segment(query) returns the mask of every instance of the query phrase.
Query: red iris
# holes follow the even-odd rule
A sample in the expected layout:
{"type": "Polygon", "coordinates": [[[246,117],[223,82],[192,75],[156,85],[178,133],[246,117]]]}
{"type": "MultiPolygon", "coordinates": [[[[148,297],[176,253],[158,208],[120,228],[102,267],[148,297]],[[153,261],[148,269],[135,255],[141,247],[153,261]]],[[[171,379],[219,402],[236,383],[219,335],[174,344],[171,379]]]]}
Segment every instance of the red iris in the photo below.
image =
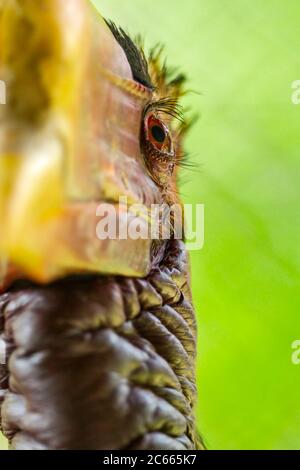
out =
{"type": "Polygon", "coordinates": [[[168,141],[168,131],[166,127],[163,123],[163,122],[158,119],[152,115],[148,118],[147,123],[147,129],[148,139],[158,150],[162,150],[165,146],[168,141]]]}

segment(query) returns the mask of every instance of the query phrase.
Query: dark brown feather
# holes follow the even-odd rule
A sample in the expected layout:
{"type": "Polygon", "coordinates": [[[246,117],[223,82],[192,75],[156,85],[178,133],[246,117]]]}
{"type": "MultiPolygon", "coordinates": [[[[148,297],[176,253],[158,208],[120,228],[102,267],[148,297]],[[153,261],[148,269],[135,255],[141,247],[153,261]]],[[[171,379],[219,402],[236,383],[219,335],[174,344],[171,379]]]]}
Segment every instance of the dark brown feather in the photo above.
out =
{"type": "Polygon", "coordinates": [[[7,380],[8,371],[2,368],[0,381],[5,397],[1,408],[3,432],[10,441],[11,449],[168,449],[178,450],[202,448],[197,439],[193,412],[196,396],[194,369],[196,342],[195,316],[191,302],[184,245],[176,240],[168,244],[163,263],[156,267],[146,279],[135,279],[100,277],[85,279],[67,279],[45,287],[19,283],[0,298],[0,314],[2,329],[5,321],[5,339],[10,346],[9,357],[10,380],[9,387],[7,380]]]}

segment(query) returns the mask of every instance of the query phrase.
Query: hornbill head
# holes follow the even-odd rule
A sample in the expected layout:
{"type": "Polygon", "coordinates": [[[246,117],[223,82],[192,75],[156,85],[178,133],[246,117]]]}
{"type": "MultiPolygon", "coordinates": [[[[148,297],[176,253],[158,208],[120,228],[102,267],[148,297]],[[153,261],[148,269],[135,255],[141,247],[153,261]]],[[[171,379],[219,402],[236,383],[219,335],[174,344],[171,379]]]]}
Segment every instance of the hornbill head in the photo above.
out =
{"type": "Polygon", "coordinates": [[[3,286],[20,277],[46,283],[67,275],[90,272],[142,277],[149,273],[153,260],[155,247],[150,239],[100,240],[96,235],[98,203],[115,204],[120,224],[126,218],[134,218],[136,223],[145,224],[145,213],[128,214],[128,208],[119,204],[119,197],[126,198],[128,205],[141,204],[150,209],[151,205],[177,202],[176,189],[176,169],[179,158],[179,139],[183,126],[173,127],[174,118],[180,118],[177,101],[181,92],[182,78],[168,80],[165,68],[159,66],[159,52],[153,52],[148,64],[142,51],[123,31],[104,21],[87,0],[43,0],[42,4],[33,0],[1,0],[0,66],[1,76],[6,85],[7,104],[0,107],[0,279],[3,286]]]}
{"type": "Polygon", "coordinates": [[[174,237],[175,222],[182,222],[182,212],[174,212],[171,219],[159,218],[158,234],[171,227],[171,237],[98,237],[98,224],[111,218],[98,209],[100,204],[115,208],[117,225],[133,222],[137,230],[152,221],[152,205],[172,206],[179,203],[176,180],[181,150],[181,138],[186,129],[177,101],[183,92],[183,76],[171,78],[165,66],[160,64],[160,49],[153,50],[147,62],[143,51],[122,30],[102,19],[88,0],[0,0],[0,76],[6,85],[6,105],[0,106],[0,291],[0,338],[7,346],[7,363],[0,367],[0,427],[14,449],[186,449],[203,448],[196,431],[194,409],[196,397],[195,372],[196,326],[189,284],[188,264],[183,241],[174,237]]]}

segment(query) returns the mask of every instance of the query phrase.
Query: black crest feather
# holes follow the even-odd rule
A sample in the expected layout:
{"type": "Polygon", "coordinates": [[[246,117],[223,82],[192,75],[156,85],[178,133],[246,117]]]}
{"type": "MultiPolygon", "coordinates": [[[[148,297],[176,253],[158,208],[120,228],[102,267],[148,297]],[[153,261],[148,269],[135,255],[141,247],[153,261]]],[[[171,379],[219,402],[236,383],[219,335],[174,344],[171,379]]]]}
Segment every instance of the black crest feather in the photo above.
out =
{"type": "Polygon", "coordinates": [[[149,73],[147,60],[141,48],[138,47],[130,37],[123,29],[116,26],[115,23],[106,20],[107,24],[115,38],[124,51],[126,55],[131,68],[134,80],[151,89],[154,89],[149,73]]]}

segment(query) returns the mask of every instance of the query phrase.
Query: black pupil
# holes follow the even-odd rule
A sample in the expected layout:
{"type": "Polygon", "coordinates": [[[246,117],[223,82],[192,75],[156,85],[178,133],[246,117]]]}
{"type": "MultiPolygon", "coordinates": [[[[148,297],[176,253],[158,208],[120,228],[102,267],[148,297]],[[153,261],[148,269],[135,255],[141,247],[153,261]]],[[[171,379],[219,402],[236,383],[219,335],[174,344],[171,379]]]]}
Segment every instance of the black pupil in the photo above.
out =
{"type": "Polygon", "coordinates": [[[166,135],[166,134],[163,128],[157,125],[154,125],[151,129],[152,135],[155,140],[159,143],[163,143],[165,141],[166,135]]]}

